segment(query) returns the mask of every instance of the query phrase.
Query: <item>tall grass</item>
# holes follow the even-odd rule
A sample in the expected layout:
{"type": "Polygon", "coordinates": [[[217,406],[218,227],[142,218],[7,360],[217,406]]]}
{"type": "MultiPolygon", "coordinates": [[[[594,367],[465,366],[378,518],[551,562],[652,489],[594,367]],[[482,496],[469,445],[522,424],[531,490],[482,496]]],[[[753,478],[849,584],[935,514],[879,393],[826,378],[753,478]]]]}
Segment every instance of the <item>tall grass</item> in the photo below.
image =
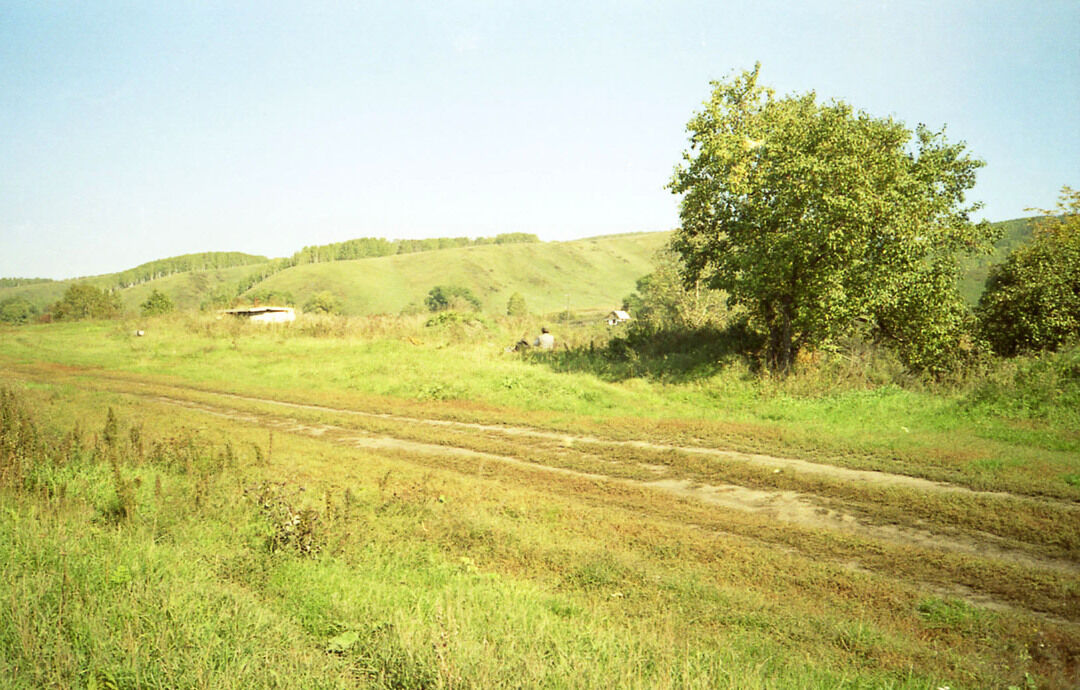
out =
{"type": "Polygon", "coordinates": [[[406,456],[357,453],[286,434],[275,436],[272,454],[264,428],[107,394],[46,386],[7,388],[0,395],[0,513],[0,579],[6,604],[0,610],[0,676],[7,687],[440,687],[961,687],[1022,682],[1025,673],[1062,686],[1068,668],[1035,645],[1060,653],[1072,638],[1052,625],[1032,634],[1030,619],[970,609],[899,584],[678,523],[648,518],[598,487],[576,497],[548,486],[441,470],[406,456]],[[114,509],[128,490],[130,510],[114,509]]]}
{"type": "Polygon", "coordinates": [[[692,424],[700,441],[741,449],[796,455],[871,469],[889,469],[995,488],[1077,498],[1080,448],[1075,347],[1047,356],[992,362],[967,380],[929,382],[903,374],[889,354],[857,341],[838,351],[805,358],[794,376],[776,380],[762,374],[729,343],[708,333],[672,336],[667,348],[653,341],[640,346],[601,326],[565,326],[536,318],[485,318],[425,327],[427,316],[339,317],[305,318],[287,327],[266,327],[242,322],[178,315],[145,323],[146,337],[134,337],[134,324],[79,323],[11,328],[0,343],[0,357],[38,367],[43,362],[107,369],[237,392],[363,408],[424,404],[424,414],[503,420],[585,430],[591,420],[606,432],[643,437],[675,433],[679,425],[692,424]],[[554,354],[506,352],[518,339],[534,337],[542,325],[550,325],[559,343],[554,354]]]}

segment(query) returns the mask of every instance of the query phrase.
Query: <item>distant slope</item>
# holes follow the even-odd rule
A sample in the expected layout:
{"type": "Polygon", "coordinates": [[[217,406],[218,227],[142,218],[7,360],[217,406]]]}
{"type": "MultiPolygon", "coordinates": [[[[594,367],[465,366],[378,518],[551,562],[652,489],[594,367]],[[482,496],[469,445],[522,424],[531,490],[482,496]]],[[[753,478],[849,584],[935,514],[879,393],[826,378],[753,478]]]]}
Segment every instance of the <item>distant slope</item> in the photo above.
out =
{"type": "Polygon", "coordinates": [[[113,275],[115,276],[115,287],[125,288],[180,273],[224,269],[234,267],[265,263],[269,261],[268,257],[236,252],[205,252],[181,255],[149,262],[113,275]]]}
{"type": "Polygon", "coordinates": [[[33,282],[7,287],[0,286],[0,301],[13,297],[24,297],[42,311],[60,298],[70,285],[77,283],[88,283],[102,289],[111,290],[120,289],[121,299],[126,309],[135,310],[155,286],[170,296],[177,305],[198,307],[201,298],[193,299],[192,295],[207,285],[207,291],[212,290],[225,280],[238,280],[267,262],[268,258],[237,252],[208,252],[178,256],[154,261],[117,273],[55,281],[33,282]],[[225,276],[219,280],[212,277],[218,275],[225,276]],[[196,276],[189,279],[183,276],[196,276]]]}
{"type": "Polygon", "coordinates": [[[46,282],[31,283],[7,287],[0,287],[0,302],[15,297],[22,297],[28,301],[40,310],[44,310],[48,305],[59,299],[70,284],[78,281],[50,281],[46,282]]]}
{"type": "Polygon", "coordinates": [[[230,295],[236,294],[237,290],[236,286],[249,275],[267,265],[263,263],[212,270],[194,271],[176,274],[150,281],[120,291],[121,299],[125,310],[135,313],[139,313],[139,307],[155,289],[169,296],[177,310],[196,310],[215,293],[222,291],[230,295]]]}
{"type": "Polygon", "coordinates": [[[502,313],[511,294],[521,292],[530,312],[543,313],[566,308],[568,301],[571,309],[618,308],[623,297],[633,290],[636,279],[652,270],[652,257],[671,235],[663,232],[608,236],[572,241],[477,246],[355,260],[295,266],[273,275],[253,287],[247,294],[274,292],[291,294],[299,306],[317,292],[330,291],[341,299],[345,314],[398,313],[412,305],[421,305],[428,291],[436,285],[457,285],[470,288],[483,302],[484,312],[502,313]]]}
{"type": "Polygon", "coordinates": [[[1029,217],[997,222],[993,224],[1002,228],[1002,238],[995,244],[994,251],[989,255],[976,257],[965,262],[961,283],[961,292],[965,300],[972,305],[976,304],[984,289],[985,283],[990,267],[1003,261],[1010,252],[1029,241],[1036,222],[1039,217],[1029,217]]]}
{"type": "MultiPolygon", "coordinates": [[[[103,289],[118,289],[125,309],[135,314],[154,288],[168,295],[179,310],[197,309],[214,294],[232,297],[239,293],[248,296],[271,293],[290,294],[299,307],[317,292],[328,291],[340,298],[347,314],[394,313],[421,305],[428,291],[436,285],[458,285],[471,288],[489,313],[502,313],[511,294],[521,292],[531,313],[547,313],[569,307],[575,310],[616,308],[633,289],[636,279],[653,270],[653,255],[671,236],[667,232],[604,236],[568,242],[489,243],[455,248],[404,247],[413,253],[320,263],[300,262],[326,259],[320,255],[332,250],[335,256],[352,247],[350,242],[307,248],[288,259],[273,259],[235,252],[214,252],[184,255],[147,263],[124,272],[59,281],[26,281],[11,278],[0,284],[0,301],[16,296],[25,298],[42,311],[58,299],[72,283],[87,282],[103,289]],[[212,266],[204,270],[181,269],[187,267],[212,266]]],[[[966,261],[961,287],[965,300],[974,305],[981,294],[989,268],[1030,238],[1036,217],[997,222],[1004,232],[992,255],[966,261]]]]}

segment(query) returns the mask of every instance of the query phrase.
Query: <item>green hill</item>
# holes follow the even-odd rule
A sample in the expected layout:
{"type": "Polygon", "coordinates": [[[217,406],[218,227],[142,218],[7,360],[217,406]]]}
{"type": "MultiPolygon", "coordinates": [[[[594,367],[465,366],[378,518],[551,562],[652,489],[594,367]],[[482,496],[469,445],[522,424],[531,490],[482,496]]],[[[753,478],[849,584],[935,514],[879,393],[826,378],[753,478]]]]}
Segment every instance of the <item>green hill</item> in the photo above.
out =
{"type": "Polygon", "coordinates": [[[70,285],[77,283],[88,283],[102,289],[119,291],[124,308],[137,311],[138,306],[155,287],[169,295],[179,308],[198,307],[204,296],[224,282],[239,280],[268,262],[268,258],[236,252],[208,252],[184,255],[154,261],[120,272],[65,280],[26,282],[7,279],[8,285],[0,284],[0,302],[13,297],[22,297],[42,311],[61,297],[70,285]]]}
{"type": "MultiPolygon", "coordinates": [[[[566,242],[536,242],[533,237],[506,236],[509,241],[453,241],[380,241],[395,254],[334,261],[333,257],[354,255],[375,240],[357,240],[303,249],[291,258],[273,259],[235,252],[190,254],[152,262],[118,273],[59,281],[5,279],[0,285],[0,301],[22,296],[43,312],[74,282],[87,282],[103,289],[118,290],[125,309],[135,314],[154,288],[168,295],[179,310],[197,309],[214,297],[224,300],[286,295],[300,307],[314,294],[327,291],[337,296],[346,314],[394,313],[421,307],[428,290],[437,285],[455,285],[469,288],[482,300],[484,311],[501,314],[514,291],[523,294],[529,311],[542,314],[570,307],[574,311],[616,308],[633,289],[636,280],[653,269],[653,255],[669,238],[670,232],[613,235],[566,242]]],[[[989,268],[1030,238],[1036,218],[1022,218],[997,223],[1004,231],[992,254],[967,261],[960,289],[968,303],[975,304],[980,297],[989,268]]]]}
{"type": "Polygon", "coordinates": [[[993,224],[1002,228],[1002,236],[995,244],[994,250],[991,254],[974,258],[965,262],[964,272],[961,281],[961,291],[966,301],[973,305],[977,303],[982,293],[990,267],[1003,261],[1010,252],[1029,241],[1038,217],[1029,217],[998,222],[993,224]]]}
{"type": "Polygon", "coordinates": [[[253,287],[245,294],[288,293],[300,306],[315,293],[328,290],[341,300],[345,314],[396,313],[421,304],[428,291],[436,285],[456,285],[470,288],[479,297],[487,313],[502,313],[512,293],[521,292],[531,313],[545,313],[569,307],[574,310],[618,308],[623,297],[633,290],[636,279],[652,270],[653,255],[667,240],[669,233],[640,233],[583,239],[569,242],[548,242],[474,246],[354,260],[294,266],[273,275],[253,287]]]}
{"type": "MultiPolygon", "coordinates": [[[[239,294],[250,298],[267,294],[290,295],[294,304],[302,305],[314,294],[327,290],[339,298],[346,314],[398,313],[413,306],[421,307],[429,289],[437,285],[458,285],[469,288],[481,299],[485,312],[502,313],[512,293],[521,292],[531,313],[542,313],[565,309],[611,309],[620,305],[622,298],[633,290],[636,279],[652,270],[652,257],[670,235],[662,232],[605,236],[567,242],[491,242],[443,249],[406,247],[407,253],[358,259],[294,264],[295,257],[207,270],[177,272],[118,289],[126,311],[137,313],[139,306],[156,289],[168,295],[179,310],[197,309],[215,295],[230,299],[239,294]]],[[[75,279],[0,286],[0,301],[16,296],[25,298],[44,312],[72,283],[87,282],[103,289],[117,289],[119,285],[162,268],[179,266],[179,261],[161,260],[119,273],[75,279]]]]}
{"type": "Polygon", "coordinates": [[[143,283],[120,291],[121,300],[125,310],[138,313],[140,305],[146,300],[155,289],[169,296],[177,310],[196,310],[215,293],[222,292],[231,296],[236,294],[236,285],[254,272],[268,265],[268,263],[238,266],[214,270],[194,271],[176,274],[143,283]]]}

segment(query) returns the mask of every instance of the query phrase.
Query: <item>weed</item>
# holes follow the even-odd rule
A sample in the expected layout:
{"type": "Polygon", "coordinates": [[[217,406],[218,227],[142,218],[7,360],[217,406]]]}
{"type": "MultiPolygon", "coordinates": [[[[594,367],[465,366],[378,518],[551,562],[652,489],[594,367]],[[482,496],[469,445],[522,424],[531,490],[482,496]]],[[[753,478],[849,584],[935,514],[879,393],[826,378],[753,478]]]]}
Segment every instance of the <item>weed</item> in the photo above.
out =
{"type": "Polygon", "coordinates": [[[267,528],[266,545],[269,552],[274,553],[285,551],[308,557],[315,557],[326,547],[330,534],[339,523],[344,511],[333,502],[330,493],[324,494],[324,508],[322,512],[313,508],[300,506],[303,487],[291,489],[283,482],[264,481],[245,488],[244,492],[248,499],[255,504],[267,528]]]}
{"type": "Polygon", "coordinates": [[[143,429],[142,424],[133,425],[129,428],[129,437],[131,450],[137,464],[141,464],[145,458],[145,451],[143,439],[143,429]]]}
{"type": "Polygon", "coordinates": [[[120,436],[119,427],[119,422],[115,414],[114,409],[110,406],[108,409],[106,422],[102,432],[102,439],[106,448],[110,451],[115,451],[118,449],[120,436]]]}
{"type": "Polygon", "coordinates": [[[115,494],[115,501],[105,510],[105,517],[112,522],[117,522],[128,519],[134,515],[136,508],[135,486],[133,481],[124,477],[117,454],[114,452],[109,454],[109,464],[111,469],[115,494]]]}

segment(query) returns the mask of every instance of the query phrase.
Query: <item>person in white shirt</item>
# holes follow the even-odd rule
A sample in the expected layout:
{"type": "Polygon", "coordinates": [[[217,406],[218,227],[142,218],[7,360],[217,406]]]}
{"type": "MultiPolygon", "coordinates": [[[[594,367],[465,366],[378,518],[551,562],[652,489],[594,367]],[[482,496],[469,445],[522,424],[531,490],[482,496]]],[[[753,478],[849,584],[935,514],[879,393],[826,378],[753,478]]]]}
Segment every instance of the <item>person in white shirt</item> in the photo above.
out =
{"type": "Polygon", "coordinates": [[[534,340],[533,345],[543,350],[553,350],[555,341],[554,338],[550,333],[547,327],[543,327],[540,335],[534,340]]]}

